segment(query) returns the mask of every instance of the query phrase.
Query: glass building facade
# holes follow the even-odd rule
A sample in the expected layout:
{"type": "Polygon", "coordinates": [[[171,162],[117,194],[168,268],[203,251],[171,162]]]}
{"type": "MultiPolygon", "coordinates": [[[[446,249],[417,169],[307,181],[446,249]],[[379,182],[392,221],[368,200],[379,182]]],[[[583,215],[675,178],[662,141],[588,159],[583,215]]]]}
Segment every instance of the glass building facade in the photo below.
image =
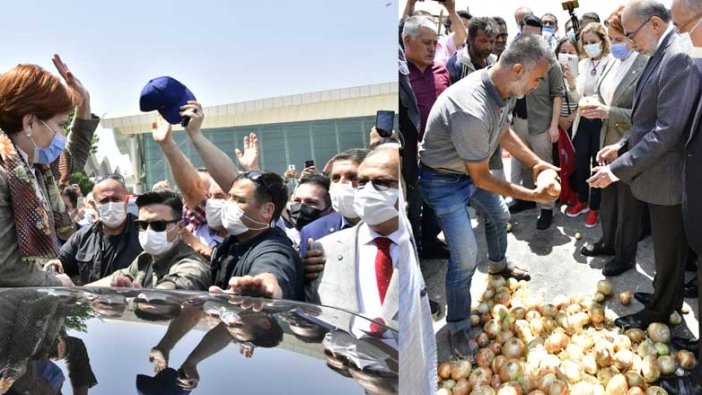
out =
{"type": "MultiPolygon", "coordinates": [[[[210,129],[203,130],[203,134],[211,141],[236,161],[235,148],[243,149],[243,138],[253,131],[259,138],[261,168],[283,174],[289,164],[294,164],[299,172],[304,166],[305,161],[314,160],[316,168],[322,170],[327,161],[337,153],[350,148],[367,147],[369,142],[369,131],[375,123],[375,117],[357,117],[351,118],[297,122],[210,129]]],[[[167,161],[158,147],[149,134],[139,135],[142,140],[144,156],[143,161],[146,189],[150,189],[155,182],[168,179],[171,185],[175,185],[167,161]]],[[[204,163],[190,142],[185,132],[174,132],[174,138],[185,155],[189,158],[196,168],[204,168],[204,163]]]]}

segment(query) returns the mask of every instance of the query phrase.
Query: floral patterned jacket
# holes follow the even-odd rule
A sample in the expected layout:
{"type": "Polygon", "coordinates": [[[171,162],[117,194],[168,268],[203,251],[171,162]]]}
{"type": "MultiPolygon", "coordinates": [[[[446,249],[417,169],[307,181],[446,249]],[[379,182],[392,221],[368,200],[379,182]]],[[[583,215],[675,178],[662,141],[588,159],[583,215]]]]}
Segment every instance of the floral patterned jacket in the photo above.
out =
{"type": "MultiPolygon", "coordinates": [[[[45,262],[37,262],[34,266],[21,261],[17,241],[15,223],[24,219],[16,218],[12,208],[8,181],[4,170],[0,169],[0,287],[37,286],[62,285],[53,275],[41,269],[45,262]]],[[[82,170],[90,153],[92,138],[100,119],[94,115],[92,119],[88,120],[74,119],[68,135],[66,148],[71,155],[71,168],[75,171],[82,170]]],[[[47,182],[56,183],[53,177],[37,177],[38,186],[45,202],[53,206],[62,206],[63,202],[57,186],[46,185],[47,182]]],[[[37,174],[43,174],[37,166],[37,174]]],[[[21,178],[29,174],[17,174],[21,178]]]]}

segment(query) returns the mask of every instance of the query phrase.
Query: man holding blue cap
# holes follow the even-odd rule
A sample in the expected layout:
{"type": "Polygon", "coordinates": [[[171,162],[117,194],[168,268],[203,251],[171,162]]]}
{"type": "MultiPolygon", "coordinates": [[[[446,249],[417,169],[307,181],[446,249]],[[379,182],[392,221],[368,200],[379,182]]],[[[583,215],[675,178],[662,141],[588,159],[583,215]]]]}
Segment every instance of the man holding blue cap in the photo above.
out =
{"type": "Polygon", "coordinates": [[[161,115],[165,119],[171,124],[176,124],[183,123],[184,127],[188,124],[181,113],[181,107],[185,105],[190,101],[196,101],[195,97],[191,91],[183,84],[171,77],[165,76],[150,80],[142,90],[140,100],[140,109],[145,112],[157,110],[161,115]]]}

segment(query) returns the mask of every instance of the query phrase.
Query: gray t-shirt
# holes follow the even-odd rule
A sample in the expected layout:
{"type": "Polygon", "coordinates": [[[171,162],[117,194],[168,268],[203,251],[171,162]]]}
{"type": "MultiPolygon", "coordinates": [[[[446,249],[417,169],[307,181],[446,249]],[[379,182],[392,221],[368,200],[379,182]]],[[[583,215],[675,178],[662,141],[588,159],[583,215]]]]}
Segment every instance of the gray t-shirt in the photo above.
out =
{"type": "Polygon", "coordinates": [[[419,148],[419,158],[423,164],[432,168],[453,173],[466,174],[466,162],[476,163],[488,160],[498,147],[502,134],[511,121],[511,114],[516,100],[512,98],[505,101],[500,96],[486,69],[473,73],[448,88],[438,97],[429,114],[425,136],[419,148]]]}

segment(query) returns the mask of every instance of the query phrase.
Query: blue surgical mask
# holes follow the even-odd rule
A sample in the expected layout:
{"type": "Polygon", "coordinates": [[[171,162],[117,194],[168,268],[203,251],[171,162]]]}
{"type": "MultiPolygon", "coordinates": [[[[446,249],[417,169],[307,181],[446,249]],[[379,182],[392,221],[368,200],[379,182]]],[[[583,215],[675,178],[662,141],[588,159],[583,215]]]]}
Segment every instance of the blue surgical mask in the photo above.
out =
{"type": "Polygon", "coordinates": [[[49,164],[54,162],[61,154],[65,148],[66,144],[66,138],[62,134],[54,132],[43,120],[41,121],[54,135],[49,145],[44,148],[39,148],[32,137],[32,141],[35,147],[33,162],[39,164],[49,164]]]}
{"type": "Polygon", "coordinates": [[[555,32],[555,28],[551,27],[543,27],[542,30],[542,34],[548,37],[549,36],[553,35],[555,32]]]}
{"type": "Polygon", "coordinates": [[[615,43],[611,45],[611,52],[614,57],[620,60],[626,59],[630,54],[631,53],[628,48],[626,43],[615,43]]]}

